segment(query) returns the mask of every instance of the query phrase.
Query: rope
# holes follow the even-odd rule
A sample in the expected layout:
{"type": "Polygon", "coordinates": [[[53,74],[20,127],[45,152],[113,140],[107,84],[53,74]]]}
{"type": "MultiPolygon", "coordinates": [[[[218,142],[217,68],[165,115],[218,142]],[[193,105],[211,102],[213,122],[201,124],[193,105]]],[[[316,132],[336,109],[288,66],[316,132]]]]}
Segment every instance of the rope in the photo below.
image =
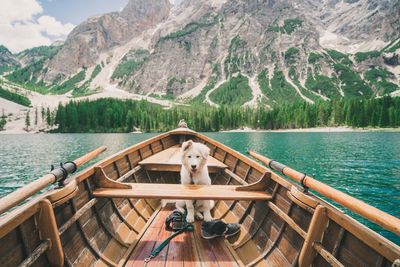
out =
{"type": "MultiPolygon", "coordinates": [[[[185,218],[184,222],[184,226],[179,230],[174,233],[165,240],[157,247],[151,252],[150,256],[145,259],[144,262],[147,263],[151,261],[151,259],[155,258],[169,243],[172,239],[182,233],[187,232],[193,232],[194,230],[194,225],[189,223],[188,224],[185,218]]],[[[186,217],[186,212],[184,216],[186,217]]]]}

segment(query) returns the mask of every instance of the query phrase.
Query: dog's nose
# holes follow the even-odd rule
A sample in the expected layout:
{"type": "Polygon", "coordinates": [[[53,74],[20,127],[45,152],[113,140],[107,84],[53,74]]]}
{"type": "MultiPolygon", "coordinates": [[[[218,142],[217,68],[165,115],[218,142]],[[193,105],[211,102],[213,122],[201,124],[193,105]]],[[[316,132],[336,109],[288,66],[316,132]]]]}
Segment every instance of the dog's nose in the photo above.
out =
{"type": "Polygon", "coordinates": [[[193,169],[196,169],[197,166],[195,165],[191,165],[192,170],[193,169]]]}

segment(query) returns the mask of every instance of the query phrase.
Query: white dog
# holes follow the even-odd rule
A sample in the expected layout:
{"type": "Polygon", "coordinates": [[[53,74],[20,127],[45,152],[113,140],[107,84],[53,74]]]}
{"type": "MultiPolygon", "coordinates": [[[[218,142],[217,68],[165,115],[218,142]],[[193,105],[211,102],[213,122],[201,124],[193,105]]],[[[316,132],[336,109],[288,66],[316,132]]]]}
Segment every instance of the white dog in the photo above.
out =
{"type": "MultiPolygon", "coordinates": [[[[206,166],[208,156],[210,151],[208,147],[203,144],[194,142],[191,140],[183,143],[181,148],[182,162],[182,166],[180,174],[181,176],[181,183],[184,184],[207,185],[211,185],[211,180],[209,176],[207,165],[206,166]]],[[[210,211],[214,206],[214,200],[200,200],[194,201],[190,200],[182,201],[176,201],[176,208],[183,213],[185,205],[187,209],[187,220],[190,224],[195,221],[195,214],[198,219],[204,219],[204,221],[210,221],[213,219],[211,215],[210,211]]]]}

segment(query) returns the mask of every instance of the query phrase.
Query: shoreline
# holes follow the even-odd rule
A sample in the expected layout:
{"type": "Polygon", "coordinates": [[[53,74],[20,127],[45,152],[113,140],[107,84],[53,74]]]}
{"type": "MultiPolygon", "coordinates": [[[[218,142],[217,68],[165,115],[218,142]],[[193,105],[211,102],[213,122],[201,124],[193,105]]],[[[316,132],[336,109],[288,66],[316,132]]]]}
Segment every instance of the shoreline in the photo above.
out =
{"type": "MultiPolygon", "coordinates": [[[[400,132],[400,128],[355,128],[343,126],[338,127],[320,127],[308,128],[286,129],[280,129],[268,130],[254,129],[247,127],[242,128],[238,129],[228,130],[223,130],[211,132],[208,133],[334,133],[357,132],[400,132]]],[[[15,127],[11,127],[5,130],[0,131],[0,135],[25,134],[53,134],[53,133],[41,131],[37,131],[33,130],[29,132],[27,132],[22,129],[15,129],[15,127]]],[[[126,134],[139,134],[144,133],[140,131],[134,131],[126,134]]],[[[160,132],[150,132],[153,133],[162,133],[160,132]]],[[[101,133],[95,133],[98,134],[103,134],[101,133]]],[[[58,132],[54,134],[59,134],[58,132]]],[[[112,134],[111,132],[107,134],[112,134]]]]}
{"type": "Polygon", "coordinates": [[[240,129],[228,130],[223,130],[218,132],[225,133],[231,133],[242,132],[244,133],[255,132],[288,133],[324,133],[335,132],[339,133],[348,132],[400,132],[400,128],[355,128],[343,126],[337,127],[320,127],[308,128],[286,129],[263,130],[259,130],[246,127],[240,129]]]}

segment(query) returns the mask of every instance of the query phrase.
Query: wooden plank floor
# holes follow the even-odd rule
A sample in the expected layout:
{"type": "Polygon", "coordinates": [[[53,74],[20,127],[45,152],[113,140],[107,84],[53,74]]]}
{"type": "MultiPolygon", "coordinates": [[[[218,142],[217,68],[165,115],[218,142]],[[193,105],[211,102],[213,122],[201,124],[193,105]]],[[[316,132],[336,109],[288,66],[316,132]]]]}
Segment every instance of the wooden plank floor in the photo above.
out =
{"type": "Polygon", "coordinates": [[[136,246],[125,266],[219,266],[223,267],[234,266],[239,266],[233,257],[225,243],[223,238],[217,238],[210,240],[206,240],[200,237],[201,222],[196,222],[195,227],[195,231],[191,233],[184,233],[176,237],[170,242],[168,246],[163,249],[158,256],[153,259],[147,265],[143,262],[150,254],[152,250],[164,241],[172,232],[166,231],[164,223],[166,218],[172,211],[173,207],[169,206],[161,210],[146,232],[136,246]]]}

